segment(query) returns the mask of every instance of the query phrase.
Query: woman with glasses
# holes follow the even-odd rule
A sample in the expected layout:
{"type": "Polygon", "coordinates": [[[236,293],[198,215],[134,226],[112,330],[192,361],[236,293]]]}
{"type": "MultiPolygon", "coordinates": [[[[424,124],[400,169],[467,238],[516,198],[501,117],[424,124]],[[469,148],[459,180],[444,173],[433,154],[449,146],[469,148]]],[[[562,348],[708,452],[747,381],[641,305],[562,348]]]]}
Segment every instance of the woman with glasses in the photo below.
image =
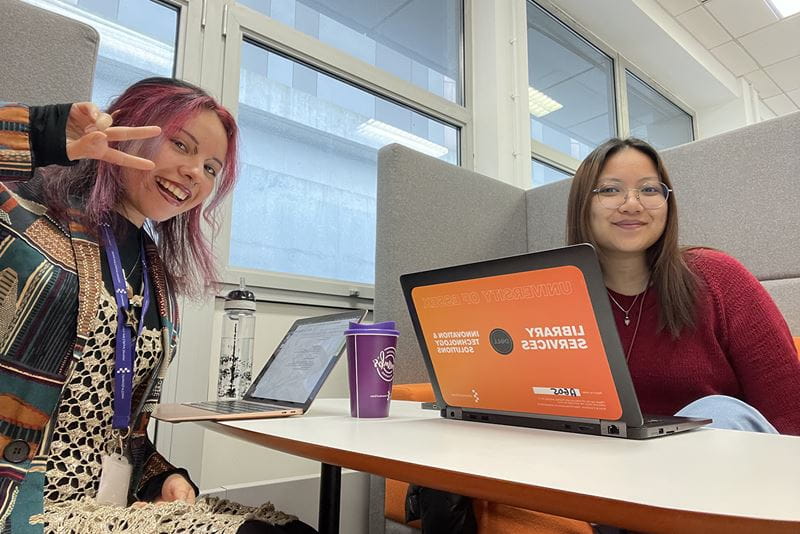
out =
{"type": "Polygon", "coordinates": [[[760,282],[734,258],[714,249],[679,247],[677,206],[666,168],[656,150],[642,140],[632,139],[611,139],[594,150],[580,165],[573,180],[568,201],[567,244],[590,242],[597,250],[623,348],[643,412],[666,415],[671,414],[713,418],[715,427],[800,435],[800,361],[785,319],[760,282]]]}
{"type": "MultiPolygon", "coordinates": [[[[571,183],[567,215],[567,244],[591,243],[597,250],[616,323],[642,412],[660,415],[673,414],[714,419],[712,427],[800,435],[800,361],[786,322],[762,284],[735,259],[715,249],[679,247],[677,206],[668,174],[657,151],[644,141],[611,139],[594,150],[580,165],[571,183]]],[[[478,531],[467,497],[414,487],[410,493],[417,497],[424,531],[469,533],[478,531]]],[[[507,507],[502,511],[518,523],[522,532],[619,534],[619,529],[507,507]]]]}

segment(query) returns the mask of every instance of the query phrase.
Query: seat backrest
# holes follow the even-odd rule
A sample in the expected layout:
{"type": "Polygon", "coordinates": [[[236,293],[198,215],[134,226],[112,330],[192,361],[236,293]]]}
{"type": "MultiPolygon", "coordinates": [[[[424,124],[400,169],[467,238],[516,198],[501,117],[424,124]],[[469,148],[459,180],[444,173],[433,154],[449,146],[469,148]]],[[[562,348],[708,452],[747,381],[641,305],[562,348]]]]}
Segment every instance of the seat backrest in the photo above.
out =
{"type": "Polygon", "coordinates": [[[395,320],[401,333],[397,348],[398,360],[394,379],[396,383],[428,382],[429,378],[423,363],[399,282],[400,275],[409,272],[521,253],[527,251],[525,194],[523,190],[418,153],[397,143],[381,148],[378,159],[376,276],[374,321],[395,320]]]}
{"type": "Polygon", "coordinates": [[[0,0],[0,65],[0,100],[33,104],[64,103],[90,100],[100,35],[93,28],[85,24],[17,0],[0,0]]]}
{"type": "MultiPolygon", "coordinates": [[[[395,379],[396,383],[425,382],[429,380],[400,289],[399,276],[403,273],[555,247],[564,245],[567,194],[570,184],[567,180],[527,191],[431,158],[398,145],[390,145],[379,152],[375,300],[375,321],[396,320],[401,331],[395,379]]],[[[781,309],[793,334],[800,335],[800,221],[797,215],[797,175],[800,163],[800,113],[795,113],[663,151],[662,154],[678,197],[682,244],[716,247],[736,257],[763,283],[781,309]]]]}

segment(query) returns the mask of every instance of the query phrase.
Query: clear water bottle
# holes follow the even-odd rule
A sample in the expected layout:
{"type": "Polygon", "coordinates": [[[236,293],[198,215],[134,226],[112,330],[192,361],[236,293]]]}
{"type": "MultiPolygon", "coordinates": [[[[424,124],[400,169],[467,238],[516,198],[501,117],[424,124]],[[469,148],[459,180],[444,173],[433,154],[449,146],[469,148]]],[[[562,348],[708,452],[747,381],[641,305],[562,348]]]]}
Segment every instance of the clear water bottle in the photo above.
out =
{"type": "Polygon", "coordinates": [[[245,288],[245,280],[241,277],[239,288],[227,293],[224,309],[219,367],[218,392],[218,399],[241,399],[249,387],[252,379],[251,373],[252,367],[256,304],[254,294],[245,288]]]}

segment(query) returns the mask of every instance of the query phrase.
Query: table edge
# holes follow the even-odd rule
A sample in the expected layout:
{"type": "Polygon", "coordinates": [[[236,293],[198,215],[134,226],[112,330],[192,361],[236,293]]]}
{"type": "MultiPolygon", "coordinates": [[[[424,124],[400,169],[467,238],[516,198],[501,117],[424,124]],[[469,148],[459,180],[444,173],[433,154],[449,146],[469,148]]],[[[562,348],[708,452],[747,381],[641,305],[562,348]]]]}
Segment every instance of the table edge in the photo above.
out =
{"type": "Polygon", "coordinates": [[[767,529],[775,533],[796,533],[800,528],[800,521],[773,520],[672,509],[512,482],[364,454],[357,453],[239,428],[212,421],[196,422],[208,430],[283,452],[333,465],[490,501],[569,518],[610,525],[637,531],[659,533],[685,532],[712,533],[747,533],[767,529]],[[497,495],[504,495],[503,500],[498,500],[497,495]],[[529,503],[536,503],[535,509],[529,503]]]}

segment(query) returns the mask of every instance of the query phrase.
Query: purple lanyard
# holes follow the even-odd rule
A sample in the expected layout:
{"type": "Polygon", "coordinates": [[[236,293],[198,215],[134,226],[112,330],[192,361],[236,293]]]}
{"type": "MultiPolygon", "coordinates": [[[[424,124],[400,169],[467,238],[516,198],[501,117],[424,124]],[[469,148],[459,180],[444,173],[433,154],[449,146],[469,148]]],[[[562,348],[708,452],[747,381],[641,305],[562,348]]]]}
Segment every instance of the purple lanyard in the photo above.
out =
{"type": "MultiPolygon", "coordinates": [[[[109,225],[105,223],[100,225],[107,258],[115,291],[115,299],[118,307],[117,320],[118,324],[117,329],[115,347],[113,414],[112,425],[113,429],[128,429],[130,425],[132,400],[135,341],[126,320],[128,315],[131,311],[126,282],[116,241],[109,225]]],[[[143,242],[140,240],[140,250],[142,265],[143,287],[144,297],[137,337],[141,335],[144,325],[145,315],[150,303],[149,279],[147,269],[147,265],[143,242]]]]}

